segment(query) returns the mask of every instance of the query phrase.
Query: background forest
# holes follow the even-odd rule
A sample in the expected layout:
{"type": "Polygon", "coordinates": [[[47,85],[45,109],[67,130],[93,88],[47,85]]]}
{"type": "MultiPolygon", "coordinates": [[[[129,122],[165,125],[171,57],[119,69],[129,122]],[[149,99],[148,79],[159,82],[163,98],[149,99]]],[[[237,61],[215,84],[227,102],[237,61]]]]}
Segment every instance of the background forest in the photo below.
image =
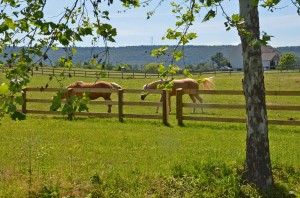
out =
{"type": "MultiPolygon", "coordinates": [[[[113,69],[109,67],[111,67],[122,64],[126,65],[130,65],[131,69],[136,70],[143,70],[145,65],[152,63],[166,62],[171,61],[170,53],[167,52],[166,55],[160,57],[152,56],[151,55],[152,50],[161,47],[156,45],[150,45],[146,46],[137,46],[115,47],[109,47],[108,65],[107,69],[113,69]]],[[[182,68],[190,66],[191,65],[195,66],[200,65],[204,68],[206,63],[211,63],[211,57],[218,53],[222,53],[224,57],[228,59],[230,52],[235,46],[231,45],[211,46],[193,46],[185,46],[184,49],[185,54],[184,58],[177,62],[175,64],[182,68]]],[[[72,60],[75,65],[83,67],[85,66],[85,62],[89,62],[91,59],[96,58],[100,60],[102,56],[104,60],[105,48],[101,47],[76,47],[76,53],[72,56],[72,60]]],[[[62,55],[67,56],[71,55],[63,48],[59,48],[55,51],[51,50],[47,53],[49,59],[48,59],[42,64],[49,65],[56,65],[57,61],[62,55]],[[50,58],[51,64],[49,61],[50,58]]],[[[274,49],[276,49],[283,54],[283,53],[290,52],[294,54],[298,57],[298,60],[300,60],[300,46],[295,46],[291,47],[279,47],[274,49]]],[[[18,50],[18,48],[8,48],[5,52],[7,53],[18,50]]],[[[5,60],[3,53],[0,57],[0,60],[5,60]]],[[[170,46],[171,51],[175,46],[170,46]]]]}

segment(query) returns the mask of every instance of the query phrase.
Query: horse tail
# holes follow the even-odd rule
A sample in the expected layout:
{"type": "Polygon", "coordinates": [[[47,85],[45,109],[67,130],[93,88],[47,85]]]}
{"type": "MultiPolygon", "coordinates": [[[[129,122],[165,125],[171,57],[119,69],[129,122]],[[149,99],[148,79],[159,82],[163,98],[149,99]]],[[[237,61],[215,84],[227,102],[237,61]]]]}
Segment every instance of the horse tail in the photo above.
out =
{"type": "Polygon", "coordinates": [[[122,87],[118,84],[114,82],[111,82],[111,86],[112,85],[114,89],[122,89],[122,87]]]}
{"type": "Polygon", "coordinates": [[[205,90],[209,90],[213,89],[215,85],[214,82],[214,76],[211,76],[213,77],[199,79],[197,82],[200,84],[200,83],[204,83],[203,84],[205,90]]]}

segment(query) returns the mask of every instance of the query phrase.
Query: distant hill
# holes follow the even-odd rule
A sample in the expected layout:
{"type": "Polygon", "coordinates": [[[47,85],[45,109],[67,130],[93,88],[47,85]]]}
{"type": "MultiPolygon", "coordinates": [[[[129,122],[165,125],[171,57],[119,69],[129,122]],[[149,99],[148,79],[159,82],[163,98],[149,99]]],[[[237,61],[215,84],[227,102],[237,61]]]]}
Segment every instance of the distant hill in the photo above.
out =
{"type": "MultiPolygon", "coordinates": [[[[160,62],[164,61],[168,62],[172,58],[167,55],[160,57],[155,57],[151,56],[152,49],[157,49],[162,46],[128,46],[126,47],[113,47],[109,48],[109,62],[114,65],[118,63],[125,63],[133,66],[136,65],[144,65],[153,62],[160,62]]],[[[229,57],[229,53],[233,46],[186,46],[184,49],[185,54],[185,58],[175,63],[182,67],[191,64],[195,65],[201,62],[205,62],[210,61],[211,57],[218,52],[222,52],[225,57],[229,57]]],[[[102,52],[106,49],[103,48],[94,48],[94,49],[87,47],[80,47],[76,48],[77,52],[74,56],[73,59],[74,62],[83,62],[89,60],[94,54],[102,52]]],[[[62,49],[57,50],[59,51],[49,53],[48,56],[55,59],[55,60],[64,53],[62,49]]],[[[174,46],[169,46],[169,49],[174,49],[174,46]]]]}
{"type": "MultiPolygon", "coordinates": [[[[114,65],[119,63],[123,63],[131,65],[144,65],[153,62],[170,61],[170,57],[166,55],[162,57],[155,57],[151,56],[151,51],[160,47],[161,46],[128,46],[126,47],[113,47],[109,48],[109,62],[114,65]]],[[[224,57],[229,57],[229,52],[236,46],[230,45],[224,45],[220,46],[185,46],[184,50],[185,54],[185,58],[176,63],[178,66],[183,67],[191,64],[196,65],[200,62],[205,62],[210,61],[212,56],[219,52],[223,53],[224,57]]],[[[101,47],[94,48],[88,47],[76,47],[77,52],[72,59],[74,63],[83,62],[87,61],[95,55],[99,53],[104,52],[105,49],[101,47]]],[[[63,55],[65,55],[65,51],[60,47],[59,50],[55,51],[50,50],[47,55],[51,60],[53,64],[63,55]]],[[[276,48],[282,53],[289,52],[293,53],[300,58],[300,46],[295,47],[282,47],[276,48]]],[[[176,46],[168,46],[172,50],[176,46]]],[[[13,51],[10,47],[6,52],[13,51]]],[[[3,56],[0,56],[0,59],[3,59],[3,56]]]]}
{"type": "Polygon", "coordinates": [[[275,48],[278,50],[282,53],[291,52],[297,56],[298,57],[298,61],[300,61],[300,46],[293,46],[291,47],[281,47],[275,48]]]}

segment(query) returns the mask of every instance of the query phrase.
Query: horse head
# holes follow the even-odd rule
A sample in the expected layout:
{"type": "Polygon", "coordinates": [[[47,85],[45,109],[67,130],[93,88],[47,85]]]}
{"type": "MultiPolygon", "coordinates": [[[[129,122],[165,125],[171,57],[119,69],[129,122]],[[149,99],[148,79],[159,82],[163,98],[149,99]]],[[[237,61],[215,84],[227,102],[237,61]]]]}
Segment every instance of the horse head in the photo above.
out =
{"type": "MultiPolygon", "coordinates": [[[[144,100],[148,94],[147,92],[143,92],[141,95],[141,100],[144,100]]],[[[144,90],[148,88],[148,84],[146,84],[143,86],[143,90],[144,90]]]]}

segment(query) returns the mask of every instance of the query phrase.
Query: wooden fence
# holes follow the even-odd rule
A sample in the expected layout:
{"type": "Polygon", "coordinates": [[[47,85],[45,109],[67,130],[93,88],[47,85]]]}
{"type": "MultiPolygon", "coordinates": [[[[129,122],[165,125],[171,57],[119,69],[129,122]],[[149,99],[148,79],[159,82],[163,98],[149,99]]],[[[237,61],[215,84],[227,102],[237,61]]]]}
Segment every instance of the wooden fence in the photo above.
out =
{"type": "MultiPolygon", "coordinates": [[[[202,91],[198,90],[189,90],[177,89],[176,94],[176,116],[179,125],[183,125],[183,120],[207,121],[218,122],[230,122],[245,123],[247,118],[231,118],[225,117],[221,118],[211,117],[200,117],[184,115],[183,112],[183,107],[194,108],[207,108],[228,109],[241,109],[245,110],[245,104],[214,104],[202,103],[204,104],[184,103],[183,100],[183,94],[197,94],[228,95],[244,95],[242,91],[226,90],[206,90],[202,91]]],[[[266,91],[266,96],[291,96],[300,97],[300,91],[266,91]]],[[[267,105],[267,110],[277,110],[296,111],[300,111],[300,106],[280,105],[267,105]]],[[[296,125],[300,126],[300,121],[292,120],[268,120],[268,124],[291,125],[296,125]]]]}
{"type": "MultiPolygon", "coordinates": [[[[39,67],[36,69],[32,68],[31,73],[33,75],[60,75],[63,71],[66,76],[75,77],[86,77],[95,78],[99,77],[100,73],[101,70],[89,69],[71,69],[48,67],[39,67]]],[[[144,78],[155,77],[159,78],[160,77],[159,73],[155,72],[137,71],[117,71],[105,70],[106,74],[106,78],[112,78],[131,79],[144,78]]],[[[230,75],[233,74],[240,73],[243,71],[226,71],[211,70],[207,71],[190,71],[193,75],[197,76],[197,75],[201,76],[202,75],[216,75],[220,73],[222,74],[226,73],[230,75]]],[[[275,70],[279,72],[291,71],[296,72],[300,72],[300,66],[296,66],[293,70],[275,70]]],[[[7,67],[2,67],[1,71],[4,72],[9,68],[7,67]]],[[[181,73],[176,74],[180,76],[184,75],[181,73]]]]}
{"type": "MultiPolygon", "coordinates": [[[[118,105],[118,113],[103,113],[81,112],[76,112],[76,115],[81,116],[106,117],[118,117],[122,123],[124,118],[133,118],[156,119],[161,119],[166,125],[168,122],[168,118],[169,114],[167,113],[169,108],[167,97],[168,97],[169,91],[163,90],[141,90],[125,89],[127,90],[119,89],[89,88],[90,89],[84,88],[72,88],[68,89],[64,88],[63,89],[53,88],[48,88],[42,91],[45,92],[59,92],[57,91],[68,92],[66,101],[71,101],[68,98],[72,96],[72,91],[89,93],[91,92],[95,93],[99,92],[104,93],[116,93],[118,96],[116,101],[90,101],[90,104],[95,105],[93,104],[104,105],[118,105]],[[125,94],[133,93],[134,94],[140,94],[143,92],[147,92],[150,94],[157,94],[162,95],[163,99],[162,102],[146,102],[148,101],[139,102],[129,101],[123,100],[125,94]],[[162,115],[154,114],[156,115],[144,114],[132,114],[124,112],[124,106],[161,106],[163,110],[162,111],[162,115]]],[[[31,110],[27,108],[27,103],[47,103],[49,104],[53,101],[50,99],[35,99],[27,97],[27,92],[31,91],[32,92],[41,92],[41,88],[24,88],[22,91],[23,102],[22,109],[22,113],[39,114],[48,114],[57,115],[62,113],[61,112],[53,111],[31,110]]],[[[75,115],[69,114],[68,117],[70,120],[75,115]]]]}
{"type": "MultiPolygon", "coordinates": [[[[167,100],[169,91],[163,90],[145,90],[123,89],[115,90],[117,89],[108,89],[92,88],[90,89],[82,88],[64,89],[48,88],[42,91],[45,92],[59,92],[57,91],[68,92],[69,97],[71,96],[73,91],[80,92],[87,92],[117,93],[117,101],[90,101],[91,106],[95,104],[102,105],[114,105],[118,106],[118,113],[103,113],[81,112],[76,112],[76,115],[81,116],[106,117],[117,117],[122,123],[124,118],[160,119],[166,124],[168,123],[169,111],[169,100],[167,100]],[[161,106],[163,110],[162,115],[156,114],[135,114],[124,112],[124,106],[161,106]],[[163,96],[162,102],[151,102],[143,101],[138,102],[134,101],[128,101],[124,100],[124,94],[142,94],[140,93],[147,92],[151,94],[158,94],[163,96]]],[[[240,109],[245,110],[245,104],[231,104],[209,103],[195,104],[193,103],[183,102],[183,95],[188,94],[217,95],[238,95],[243,96],[243,91],[223,90],[186,90],[178,89],[176,97],[176,116],[179,125],[183,125],[183,120],[205,121],[218,122],[226,122],[245,123],[247,118],[233,117],[213,117],[189,115],[184,115],[183,108],[203,108],[210,109],[208,108],[223,109],[240,109]]],[[[27,103],[51,103],[51,99],[35,99],[27,97],[27,92],[41,92],[41,88],[24,88],[22,94],[24,102],[22,106],[22,113],[41,114],[49,114],[56,115],[61,114],[61,112],[53,111],[31,110],[27,108],[27,103]]],[[[300,97],[300,91],[266,91],[266,96],[285,96],[300,97]]],[[[300,106],[282,105],[267,105],[267,110],[273,110],[296,111],[300,113],[300,106]]],[[[300,126],[300,121],[296,120],[268,120],[268,124],[291,125],[295,125],[300,126]]],[[[70,119],[73,115],[69,115],[70,119]]]]}

